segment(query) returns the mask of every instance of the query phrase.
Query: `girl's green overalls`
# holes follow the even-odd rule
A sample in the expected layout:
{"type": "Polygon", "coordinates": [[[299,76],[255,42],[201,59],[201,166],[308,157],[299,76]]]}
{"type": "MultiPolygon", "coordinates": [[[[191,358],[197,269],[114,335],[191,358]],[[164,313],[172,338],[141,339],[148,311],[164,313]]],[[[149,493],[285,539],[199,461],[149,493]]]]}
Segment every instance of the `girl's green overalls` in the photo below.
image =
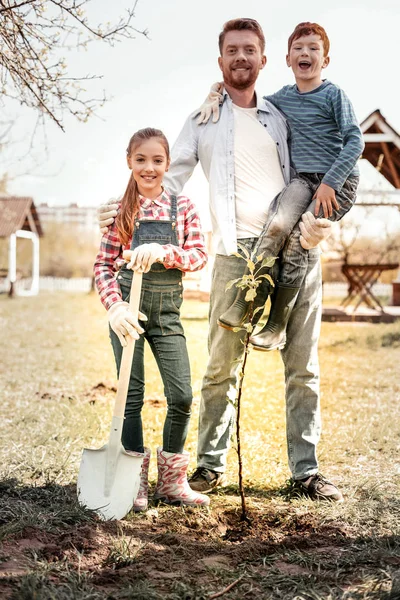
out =
{"type": "MultiPolygon", "coordinates": [[[[122,443],[126,450],[144,452],[141,412],[144,401],[145,384],[144,361],[144,339],[148,341],[158,366],[164,385],[164,391],[167,401],[167,412],[163,432],[163,450],[172,453],[182,453],[187,434],[191,411],[192,393],[190,378],[190,367],[184,333],[180,318],[180,308],[182,301],[182,272],[177,269],[166,269],[161,263],[154,263],[150,271],[143,276],[140,310],[148,317],[148,321],[141,322],[144,332],[136,342],[125,411],[125,418],[122,435],[122,443]]],[[[176,228],[177,202],[176,197],[171,196],[170,220],[135,220],[131,249],[146,243],[172,244],[178,246],[178,238],[176,228]]],[[[117,278],[124,301],[128,301],[133,272],[124,265],[119,272],[117,278]]],[[[122,347],[117,336],[110,328],[110,336],[118,371],[121,363],[122,347]]]]}

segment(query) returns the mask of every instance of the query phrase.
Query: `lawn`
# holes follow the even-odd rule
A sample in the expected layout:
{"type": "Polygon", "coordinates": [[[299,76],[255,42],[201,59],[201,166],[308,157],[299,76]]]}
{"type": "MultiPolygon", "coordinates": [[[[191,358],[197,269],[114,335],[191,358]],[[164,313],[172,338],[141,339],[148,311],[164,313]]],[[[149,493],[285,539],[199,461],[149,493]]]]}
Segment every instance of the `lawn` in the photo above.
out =
{"type": "MultiPolygon", "coordinates": [[[[0,597],[13,599],[102,600],[109,599],[180,600],[261,598],[275,600],[400,599],[400,325],[323,324],[320,345],[323,433],[319,449],[321,472],[336,482],[345,495],[345,504],[314,503],[307,499],[290,497],[286,452],[283,371],[279,353],[250,353],[243,394],[242,439],[246,494],[251,524],[241,524],[235,449],[229,451],[228,486],[211,495],[210,510],[152,507],[145,515],[130,514],[123,521],[104,523],[77,504],[75,487],[82,447],[100,447],[107,437],[115,389],[115,369],[107,332],[105,313],[95,294],[53,294],[29,298],[0,298],[0,325],[2,344],[0,372],[0,544],[0,597]]],[[[206,362],[207,304],[188,300],[184,304],[184,322],[191,358],[194,399],[193,415],[187,446],[194,469],[200,389],[206,362]]],[[[148,354],[144,416],[146,443],[154,451],[160,443],[165,404],[160,380],[153,358],[148,354]]],[[[151,480],[155,484],[156,468],[152,459],[151,480]]]]}

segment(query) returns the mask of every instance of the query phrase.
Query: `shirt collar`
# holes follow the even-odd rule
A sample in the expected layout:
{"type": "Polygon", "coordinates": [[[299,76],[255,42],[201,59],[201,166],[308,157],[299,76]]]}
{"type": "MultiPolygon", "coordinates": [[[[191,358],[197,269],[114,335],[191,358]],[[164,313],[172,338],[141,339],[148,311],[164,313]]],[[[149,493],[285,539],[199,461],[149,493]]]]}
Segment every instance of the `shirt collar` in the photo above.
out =
{"type": "Polygon", "coordinates": [[[139,199],[141,208],[145,209],[149,209],[153,203],[161,207],[170,207],[170,201],[168,193],[164,189],[161,194],[156,198],[152,200],[143,196],[139,193],[139,199]]]}
{"type": "MultiPolygon", "coordinates": [[[[257,110],[264,111],[262,112],[270,113],[270,110],[262,96],[258,96],[257,92],[255,92],[256,96],[256,106],[257,110]]],[[[222,96],[223,96],[222,102],[223,102],[228,98],[232,101],[227,91],[224,88],[223,92],[222,96]]]]}

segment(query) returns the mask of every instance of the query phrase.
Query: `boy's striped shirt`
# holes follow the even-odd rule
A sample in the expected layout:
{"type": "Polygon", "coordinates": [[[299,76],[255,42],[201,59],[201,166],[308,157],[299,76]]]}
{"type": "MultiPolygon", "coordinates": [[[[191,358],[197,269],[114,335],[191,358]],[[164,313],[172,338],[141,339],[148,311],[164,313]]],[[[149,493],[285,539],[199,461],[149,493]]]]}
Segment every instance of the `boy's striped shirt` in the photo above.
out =
{"type": "Polygon", "coordinates": [[[364,147],[362,136],[351,102],[343,91],[337,86],[326,79],[319,87],[310,92],[300,93],[296,85],[285,86],[275,94],[265,97],[284,113],[288,121],[291,132],[291,157],[297,172],[314,173],[325,173],[323,182],[340,192],[346,179],[351,175],[360,175],[356,164],[364,147]]]}

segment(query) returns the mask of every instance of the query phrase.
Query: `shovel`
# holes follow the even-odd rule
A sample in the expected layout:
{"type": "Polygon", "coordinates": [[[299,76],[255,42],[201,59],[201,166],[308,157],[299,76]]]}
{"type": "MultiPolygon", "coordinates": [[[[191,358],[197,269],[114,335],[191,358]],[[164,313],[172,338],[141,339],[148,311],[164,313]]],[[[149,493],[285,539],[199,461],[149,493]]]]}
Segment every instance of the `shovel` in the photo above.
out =
{"type": "MultiPolygon", "coordinates": [[[[134,456],[126,452],[121,443],[121,438],[126,400],[130,377],[135,344],[135,340],[127,335],[127,345],[123,349],[113,415],[108,443],[99,449],[87,449],[83,450],[77,485],[79,504],[97,512],[102,519],[107,520],[121,519],[131,510],[139,489],[142,461],[141,457],[134,456]]],[[[132,280],[129,305],[131,311],[134,315],[138,315],[142,281],[142,274],[134,272],[132,280]]]]}

